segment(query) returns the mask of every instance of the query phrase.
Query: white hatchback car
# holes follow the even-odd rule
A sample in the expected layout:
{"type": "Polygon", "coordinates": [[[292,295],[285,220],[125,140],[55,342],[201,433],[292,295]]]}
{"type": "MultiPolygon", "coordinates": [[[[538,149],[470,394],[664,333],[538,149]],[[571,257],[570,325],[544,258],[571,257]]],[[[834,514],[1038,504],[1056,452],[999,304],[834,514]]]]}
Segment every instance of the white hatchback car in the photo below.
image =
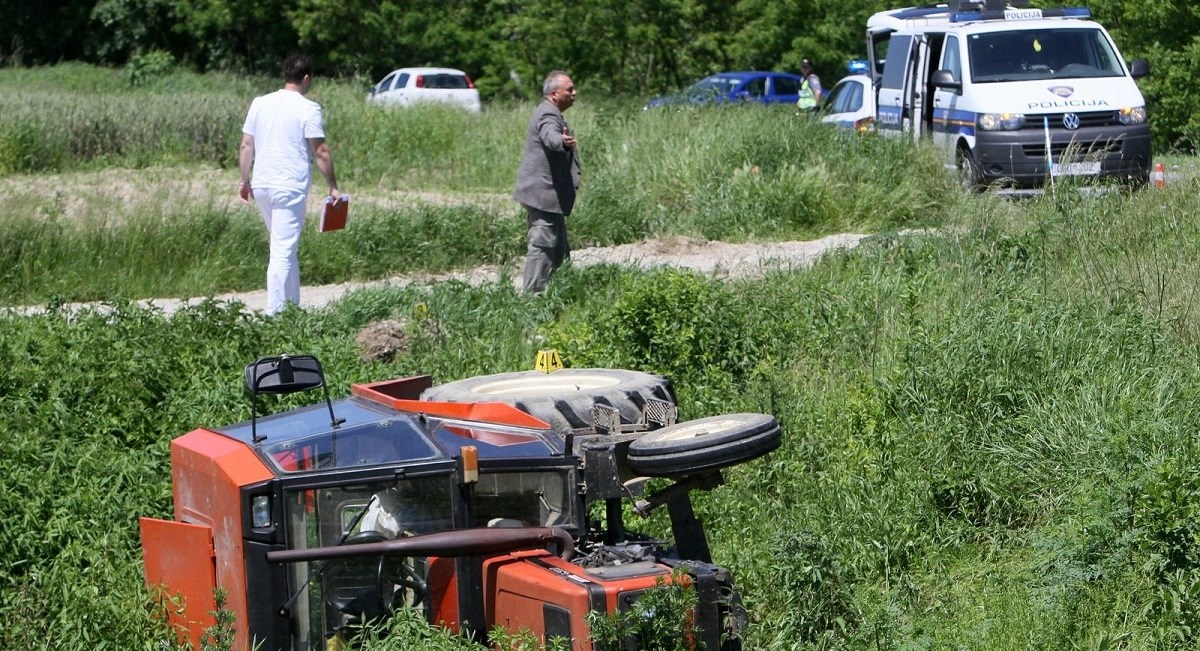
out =
{"type": "Polygon", "coordinates": [[[461,70],[445,68],[421,67],[419,68],[405,68],[394,70],[372,87],[368,96],[368,101],[385,105],[408,106],[421,102],[442,102],[456,105],[474,113],[482,111],[479,93],[469,76],[461,70]]]}
{"type": "Polygon", "coordinates": [[[864,74],[851,74],[841,79],[823,99],[820,121],[833,124],[839,127],[864,132],[873,130],[877,106],[876,94],[871,76],[864,74]]]}

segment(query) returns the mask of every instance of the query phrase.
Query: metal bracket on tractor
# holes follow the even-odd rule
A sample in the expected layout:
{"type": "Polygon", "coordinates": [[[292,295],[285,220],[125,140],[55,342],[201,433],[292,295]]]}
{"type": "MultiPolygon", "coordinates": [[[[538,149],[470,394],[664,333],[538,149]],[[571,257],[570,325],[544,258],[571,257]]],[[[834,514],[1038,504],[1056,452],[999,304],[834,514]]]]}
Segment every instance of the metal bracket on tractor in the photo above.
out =
{"type": "Polygon", "coordinates": [[[607,405],[596,404],[591,407],[590,413],[593,431],[602,434],[641,432],[676,424],[678,413],[676,405],[666,401],[654,398],[648,398],[643,406],[641,419],[635,423],[622,423],[620,410],[607,405]]]}

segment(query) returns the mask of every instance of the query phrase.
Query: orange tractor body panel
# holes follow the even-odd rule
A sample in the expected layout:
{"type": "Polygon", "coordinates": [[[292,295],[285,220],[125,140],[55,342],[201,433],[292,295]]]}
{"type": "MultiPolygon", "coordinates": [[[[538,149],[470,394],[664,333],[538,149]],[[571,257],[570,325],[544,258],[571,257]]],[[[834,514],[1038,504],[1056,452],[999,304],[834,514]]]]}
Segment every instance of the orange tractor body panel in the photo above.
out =
{"type": "Polygon", "coordinates": [[[193,648],[200,648],[200,640],[204,630],[215,624],[215,619],[212,615],[216,608],[214,593],[216,587],[215,558],[212,542],[212,530],[208,526],[140,517],[141,540],[144,552],[146,584],[153,590],[161,591],[160,597],[167,601],[166,608],[169,623],[181,636],[187,635],[193,648]]]}
{"type": "MultiPolygon", "coordinates": [[[[203,630],[214,623],[211,613],[215,608],[213,588],[223,588],[227,595],[226,607],[241,621],[246,621],[247,610],[244,553],[242,545],[242,518],[240,492],[242,487],[271,479],[273,475],[250,448],[232,439],[204,429],[197,429],[172,441],[171,446],[173,489],[176,521],[207,530],[208,536],[201,536],[198,531],[182,527],[151,526],[148,550],[154,549],[165,555],[186,554],[195,558],[208,555],[207,565],[194,568],[195,574],[167,574],[161,562],[155,569],[159,576],[151,575],[151,562],[147,559],[147,581],[150,586],[169,584],[174,592],[192,592],[184,597],[195,601],[188,606],[186,624],[195,648],[203,630]],[[205,575],[211,575],[216,579],[205,598],[198,595],[208,581],[205,575]]],[[[238,627],[236,648],[249,648],[249,638],[244,627],[238,627]]],[[[148,532],[144,526],[143,535],[144,541],[148,532]]]]}
{"type": "Polygon", "coordinates": [[[671,569],[663,565],[647,563],[629,576],[607,578],[599,576],[544,550],[531,550],[491,558],[484,561],[485,609],[488,621],[512,631],[527,629],[545,642],[556,636],[571,639],[573,651],[590,651],[593,647],[586,617],[593,612],[601,614],[617,612],[623,594],[628,601],[648,589],[671,583],[671,569]]]}

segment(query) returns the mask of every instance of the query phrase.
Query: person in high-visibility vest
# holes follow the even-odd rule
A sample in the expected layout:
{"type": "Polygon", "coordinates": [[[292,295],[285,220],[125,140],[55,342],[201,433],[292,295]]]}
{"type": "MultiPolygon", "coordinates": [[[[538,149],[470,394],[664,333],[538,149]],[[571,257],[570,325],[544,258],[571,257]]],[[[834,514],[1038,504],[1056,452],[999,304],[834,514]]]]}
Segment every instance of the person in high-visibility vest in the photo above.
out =
{"type": "Polygon", "coordinates": [[[812,72],[812,62],[808,59],[803,59],[800,67],[803,80],[798,96],[797,106],[800,112],[817,112],[823,92],[819,77],[812,72]]]}

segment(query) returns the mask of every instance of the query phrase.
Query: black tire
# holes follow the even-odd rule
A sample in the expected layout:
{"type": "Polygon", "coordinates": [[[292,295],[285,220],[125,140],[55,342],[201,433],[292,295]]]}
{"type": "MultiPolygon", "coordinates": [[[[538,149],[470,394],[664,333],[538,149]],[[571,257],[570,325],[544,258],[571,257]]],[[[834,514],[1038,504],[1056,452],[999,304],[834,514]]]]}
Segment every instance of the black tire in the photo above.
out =
{"type": "Polygon", "coordinates": [[[567,368],[549,373],[538,371],[511,372],[469,378],[432,387],[421,394],[421,399],[452,402],[500,402],[509,404],[546,422],[554,429],[562,431],[592,426],[590,411],[595,403],[610,406],[619,410],[623,423],[635,423],[640,420],[643,406],[649,398],[675,403],[671,381],[662,376],[630,370],[585,368],[580,370],[567,368]]]}
{"type": "Polygon", "coordinates": [[[632,471],[640,475],[650,477],[672,477],[736,465],[766,454],[779,447],[782,436],[777,420],[771,415],[752,413],[737,413],[698,419],[681,423],[651,432],[631,442],[628,451],[627,460],[632,471]]]}
{"type": "Polygon", "coordinates": [[[971,192],[982,192],[986,187],[979,164],[972,153],[965,146],[961,146],[956,149],[956,166],[958,177],[963,188],[971,192]]]}

